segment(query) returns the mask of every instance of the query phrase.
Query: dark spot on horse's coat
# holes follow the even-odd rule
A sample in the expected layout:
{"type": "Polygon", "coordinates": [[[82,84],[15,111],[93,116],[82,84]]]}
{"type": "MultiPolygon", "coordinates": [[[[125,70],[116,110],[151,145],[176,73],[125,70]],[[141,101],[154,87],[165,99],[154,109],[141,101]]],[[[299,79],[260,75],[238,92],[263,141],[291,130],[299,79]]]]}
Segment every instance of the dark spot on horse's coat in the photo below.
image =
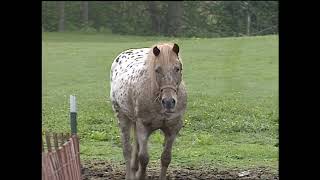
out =
{"type": "Polygon", "coordinates": [[[131,66],[128,68],[132,68],[132,64],[131,66]]]}
{"type": "Polygon", "coordinates": [[[131,56],[132,59],[134,56],[131,56]]]}
{"type": "Polygon", "coordinates": [[[118,72],[116,72],[115,77],[117,76],[118,72]]]}
{"type": "Polygon", "coordinates": [[[119,66],[122,62],[123,61],[119,61],[119,66]]]}
{"type": "Polygon", "coordinates": [[[122,58],[125,58],[127,56],[122,56],[122,58]]]}
{"type": "Polygon", "coordinates": [[[144,71],[140,71],[139,75],[140,74],[141,77],[144,73],[144,71]]]}
{"type": "Polygon", "coordinates": [[[117,63],[119,60],[119,56],[116,60],[117,63]]]}

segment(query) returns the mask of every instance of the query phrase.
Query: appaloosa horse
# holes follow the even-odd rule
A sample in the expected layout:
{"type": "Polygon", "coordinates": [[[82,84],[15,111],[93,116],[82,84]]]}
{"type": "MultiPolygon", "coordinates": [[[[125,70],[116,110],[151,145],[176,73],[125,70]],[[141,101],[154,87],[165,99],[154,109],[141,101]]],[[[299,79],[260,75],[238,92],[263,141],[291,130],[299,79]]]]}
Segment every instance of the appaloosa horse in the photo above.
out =
{"type": "Polygon", "coordinates": [[[123,148],[123,153],[126,165],[126,179],[135,180],[140,180],[145,178],[146,174],[146,168],[149,161],[149,157],[147,149],[148,138],[153,131],[160,129],[163,133],[165,137],[164,148],[161,158],[161,165],[160,180],[166,179],[166,172],[171,160],[171,152],[173,143],[177,134],[181,128],[183,123],[182,119],[186,108],[187,100],[187,93],[182,78],[182,62],[179,53],[179,47],[177,44],[165,43],[155,45],[150,48],[134,49],[127,50],[119,54],[114,61],[112,65],[110,74],[111,86],[110,95],[113,109],[118,119],[120,129],[123,148]],[[132,148],[130,139],[131,130],[132,128],[135,142],[132,148]]]}

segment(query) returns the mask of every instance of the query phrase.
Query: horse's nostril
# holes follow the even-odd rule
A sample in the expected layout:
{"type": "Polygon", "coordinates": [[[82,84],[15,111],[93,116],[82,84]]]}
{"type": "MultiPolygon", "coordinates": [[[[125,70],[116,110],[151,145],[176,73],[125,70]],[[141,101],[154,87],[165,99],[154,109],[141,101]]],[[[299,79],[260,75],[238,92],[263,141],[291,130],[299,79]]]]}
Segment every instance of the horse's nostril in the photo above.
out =
{"type": "Polygon", "coordinates": [[[172,101],[171,99],[173,105],[175,105],[175,101],[172,97],[172,101]]]}
{"type": "Polygon", "coordinates": [[[163,103],[161,104],[165,104],[165,100],[163,98],[161,102],[163,103]]]}

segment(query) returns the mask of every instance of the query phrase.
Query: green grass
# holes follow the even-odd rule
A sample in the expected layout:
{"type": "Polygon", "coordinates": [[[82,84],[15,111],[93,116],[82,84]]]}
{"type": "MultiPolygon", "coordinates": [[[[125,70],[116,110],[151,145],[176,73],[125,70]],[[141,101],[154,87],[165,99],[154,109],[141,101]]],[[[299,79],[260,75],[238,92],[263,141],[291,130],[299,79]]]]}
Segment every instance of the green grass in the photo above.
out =
{"type": "MultiPolygon", "coordinates": [[[[148,47],[159,41],[173,41],[179,44],[184,66],[184,78],[188,92],[188,108],[184,119],[185,126],[179,135],[173,149],[173,155],[172,166],[209,166],[223,168],[244,168],[264,166],[276,170],[278,166],[278,149],[275,145],[278,141],[278,36],[265,36],[234,38],[217,38],[213,39],[149,37],[71,33],[43,33],[42,50],[43,87],[42,100],[43,118],[42,123],[43,131],[65,132],[70,130],[69,119],[69,95],[75,94],[77,98],[78,120],[78,131],[81,138],[81,159],[86,160],[99,159],[112,161],[116,163],[123,162],[118,126],[112,111],[109,99],[109,70],[112,62],[116,55],[125,49],[137,47],[148,47]]],[[[162,135],[157,131],[152,135],[149,143],[150,161],[158,164],[162,148],[162,135]]]]}

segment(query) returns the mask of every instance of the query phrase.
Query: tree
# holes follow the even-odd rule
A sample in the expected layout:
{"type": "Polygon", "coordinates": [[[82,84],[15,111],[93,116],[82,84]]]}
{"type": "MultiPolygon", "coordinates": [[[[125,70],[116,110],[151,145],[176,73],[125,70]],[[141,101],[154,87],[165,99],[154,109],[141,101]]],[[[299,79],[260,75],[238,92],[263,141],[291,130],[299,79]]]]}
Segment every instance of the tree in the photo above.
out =
{"type": "Polygon", "coordinates": [[[88,26],[89,21],[88,23],[89,18],[89,14],[88,1],[82,1],[80,5],[81,16],[82,20],[82,24],[86,26],[87,24],[88,26]]]}
{"type": "Polygon", "coordinates": [[[65,3],[64,1],[60,1],[58,2],[58,6],[59,22],[58,31],[60,32],[65,31],[65,16],[64,7],[65,3]]]}
{"type": "Polygon", "coordinates": [[[182,5],[182,1],[169,1],[168,4],[167,22],[166,29],[167,35],[172,36],[177,36],[180,32],[182,21],[183,9],[182,5]]]}
{"type": "Polygon", "coordinates": [[[251,20],[250,3],[251,2],[245,1],[241,2],[243,3],[243,8],[246,12],[247,19],[246,23],[247,21],[246,32],[247,36],[250,36],[250,32],[251,20]]]}
{"type": "Polygon", "coordinates": [[[77,31],[82,29],[83,25],[91,27],[87,30],[100,30],[104,32],[111,32],[119,34],[146,35],[159,35],[195,37],[219,37],[274,34],[278,32],[278,1],[170,1],[148,1],[150,2],[138,1],[131,2],[108,1],[42,1],[42,23],[44,31],[77,31]]]}
{"type": "Polygon", "coordinates": [[[150,14],[152,27],[152,31],[157,34],[160,33],[160,18],[159,9],[158,9],[156,1],[149,1],[148,4],[148,10],[150,14]]]}

